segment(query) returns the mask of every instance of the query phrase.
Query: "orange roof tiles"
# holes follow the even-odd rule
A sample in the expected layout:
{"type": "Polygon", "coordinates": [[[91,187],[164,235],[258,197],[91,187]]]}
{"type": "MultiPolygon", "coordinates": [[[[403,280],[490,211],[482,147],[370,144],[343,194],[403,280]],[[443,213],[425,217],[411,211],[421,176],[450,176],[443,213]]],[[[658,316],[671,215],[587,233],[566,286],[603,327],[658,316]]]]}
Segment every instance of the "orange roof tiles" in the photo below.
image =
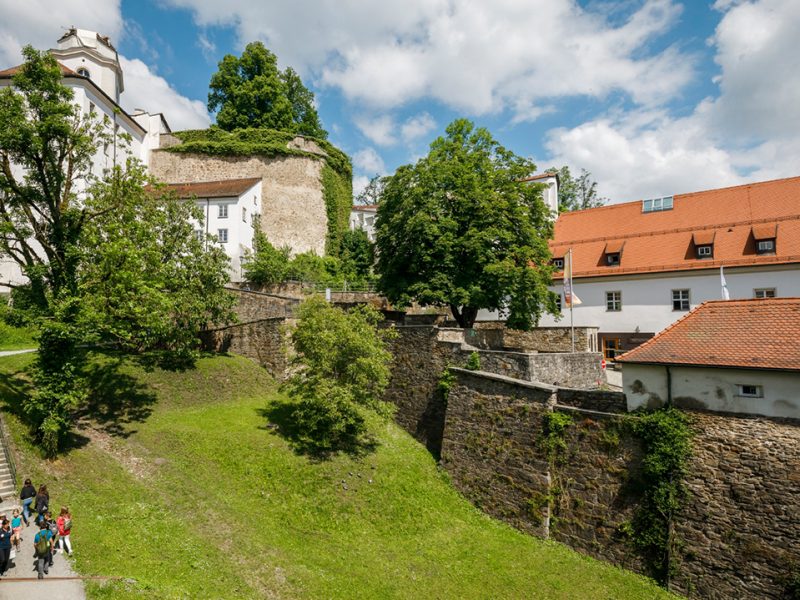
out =
{"type": "Polygon", "coordinates": [[[569,248],[573,248],[573,273],[575,277],[597,277],[611,275],[717,268],[721,265],[730,266],[768,264],[800,263],[800,177],[784,179],[687,194],[675,195],[672,210],[643,213],[641,201],[610,205],[591,209],[562,213],[555,224],[555,237],[550,246],[554,255],[563,255],[569,248]],[[754,228],[761,234],[763,225],[777,228],[776,253],[769,255],[757,255],[754,228]],[[625,242],[624,253],[619,266],[606,266],[603,256],[608,240],[625,242]],[[698,259],[692,247],[693,239],[705,239],[713,235],[714,259],[698,259]]]}
{"type": "Polygon", "coordinates": [[[618,240],[616,241],[611,241],[607,242],[604,251],[605,254],[612,254],[621,252],[625,244],[625,240],[618,240]]]}
{"type": "Polygon", "coordinates": [[[261,181],[260,177],[217,181],[189,183],[181,183],[167,184],[164,186],[167,190],[174,191],[179,198],[189,198],[193,197],[204,198],[237,197],[245,192],[261,181]]]}
{"type": "MultiPolygon", "coordinates": [[[[2,70],[0,70],[0,78],[5,79],[10,78],[20,72],[22,65],[17,66],[13,67],[2,70]]],[[[57,62],[63,76],[78,77],[82,77],[81,75],[59,62],[57,62]]]]}
{"type": "Polygon", "coordinates": [[[643,344],[617,358],[618,362],[629,363],[710,366],[800,371],[800,298],[769,298],[771,299],[723,300],[705,302],[643,344]]]}
{"type": "Polygon", "coordinates": [[[707,231],[696,232],[692,234],[693,242],[696,246],[709,245],[713,244],[716,233],[716,230],[705,230],[707,231]]]}
{"type": "Polygon", "coordinates": [[[752,229],[753,233],[754,240],[763,240],[776,238],[777,232],[777,223],[769,223],[771,224],[754,225],[752,229]]]}

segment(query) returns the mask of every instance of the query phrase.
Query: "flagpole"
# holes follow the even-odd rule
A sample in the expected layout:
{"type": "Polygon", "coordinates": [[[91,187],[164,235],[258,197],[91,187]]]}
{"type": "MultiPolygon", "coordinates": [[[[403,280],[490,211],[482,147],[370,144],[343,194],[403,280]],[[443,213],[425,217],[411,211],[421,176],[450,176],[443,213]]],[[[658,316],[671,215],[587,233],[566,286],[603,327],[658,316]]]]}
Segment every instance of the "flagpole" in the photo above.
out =
{"type": "Polygon", "coordinates": [[[572,353],[575,353],[575,337],[573,315],[573,307],[574,303],[573,299],[574,293],[572,289],[572,247],[569,250],[569,266],[570,274],[569,272],[570,286],[570,319],[571,337],[571,341],[572,353]]]}

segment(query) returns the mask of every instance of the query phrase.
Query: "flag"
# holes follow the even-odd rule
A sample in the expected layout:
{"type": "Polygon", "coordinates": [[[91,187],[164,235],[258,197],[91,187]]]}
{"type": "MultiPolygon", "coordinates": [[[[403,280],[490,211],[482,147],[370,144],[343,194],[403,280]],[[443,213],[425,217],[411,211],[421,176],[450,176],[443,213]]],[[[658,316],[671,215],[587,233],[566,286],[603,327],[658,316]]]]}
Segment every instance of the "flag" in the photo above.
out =
{"type": "Polygon", "coordinates": [[[563,276],[563,286],[565,303],[569,306],[572,300],[571,271],[571,248],[564,257],[563,276]]]}
{"type": "Polygon", "coordinates": [[[724,274],[724,268],[722,265],[720,268],[721,287],[722,289],[722,296],[723,300],[730,300],[729,292],[724,274]]]}

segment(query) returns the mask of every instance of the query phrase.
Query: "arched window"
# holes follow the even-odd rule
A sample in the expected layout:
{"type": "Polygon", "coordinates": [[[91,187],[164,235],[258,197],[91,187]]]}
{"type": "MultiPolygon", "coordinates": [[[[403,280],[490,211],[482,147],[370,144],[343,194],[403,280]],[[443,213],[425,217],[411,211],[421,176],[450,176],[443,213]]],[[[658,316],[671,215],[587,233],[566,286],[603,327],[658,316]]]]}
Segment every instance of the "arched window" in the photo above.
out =
{"type": "Polygon", "coordinates": [[[77,73],[82,76],[88,78],[90,78],[90,73],[87,68],[81,67],[77,69],[77,73]]]}

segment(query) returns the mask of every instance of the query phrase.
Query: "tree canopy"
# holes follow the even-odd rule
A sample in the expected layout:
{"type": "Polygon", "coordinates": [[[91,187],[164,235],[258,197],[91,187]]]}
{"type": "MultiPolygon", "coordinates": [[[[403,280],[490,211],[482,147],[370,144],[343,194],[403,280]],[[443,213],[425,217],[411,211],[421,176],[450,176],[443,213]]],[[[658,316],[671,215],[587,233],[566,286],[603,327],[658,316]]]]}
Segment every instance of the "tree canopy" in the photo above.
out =
{"type": "Polygon", "coordinates": [[[548,289],[552,273],[548,243],[553,227],[539,187],[521,182],[535,170],[535,165],[501,146],[485,128],[475,128],[469,120],[459,119],[448,125],[445,135],[432,142],[428,155],[413,165],[402,166],[386,183],[377,212],[377,235],[379,288],[395,305],[404,306],[415,301],[423,305],[449,306],[460,327],[471,327],[480,309],[509,311],[508,326],[526,329],[546,311],[555,312],[555,297],[548,289]]]}
{"type": "Polygon", "coordinates": [[[559,174],[559,212],[566,212],[596,207],[604,205],[608,200],[597,195],[597,183],[591,179],[591,174],[583,168],[579,177],[573,177],[568,166],[564,166],[559,169],[552,167],[545,172],[559,174]]]}
{"type": "Polygon", "coordinates": [[[218,64],[218,70],[211,76],[208,109],[213,112],[217,110],[216,120],[219,127],[228,131],[244,128],[268,128],[326,139],[328,134],[322,127],[314,102],[314,95],[303,83],[298,74],[290,67],[280,72],[276,56],[260,42],[249,43],[240,57],[226,55],[218,64]]]}
{"type": "Polygon", "coordinates": [[[10,87],[0,92],[0,256],[11,257],[28,280],[23,284],[4,282],[12,288],[13,308],[9,318],[35,325],[39,331],[39,349],[33,373],[36,391],[27,398],[24,406],[36,436],[47,453],[52,454],[65,444],[73,418],[88,393],[81,375],[86,344],[109,343],[120,349],[159,356],[171,363],[191,361],[198,346],[198,332],[206,323],[230,320],[233,298],[224,291],[228,260],[223,250],[195,237],[192,221],[203,218],[197,207],[168,194],[153,193],[145,187],[149,182],[142,164],[131,158],[97,176],[93,171],[93,158],[108,141],[126,147],[126,135],[119,135],[91,114],[83,116],[70,90],[61,84],[61,72],[53,56],[25,47],[26,61],[10,87]]]}

